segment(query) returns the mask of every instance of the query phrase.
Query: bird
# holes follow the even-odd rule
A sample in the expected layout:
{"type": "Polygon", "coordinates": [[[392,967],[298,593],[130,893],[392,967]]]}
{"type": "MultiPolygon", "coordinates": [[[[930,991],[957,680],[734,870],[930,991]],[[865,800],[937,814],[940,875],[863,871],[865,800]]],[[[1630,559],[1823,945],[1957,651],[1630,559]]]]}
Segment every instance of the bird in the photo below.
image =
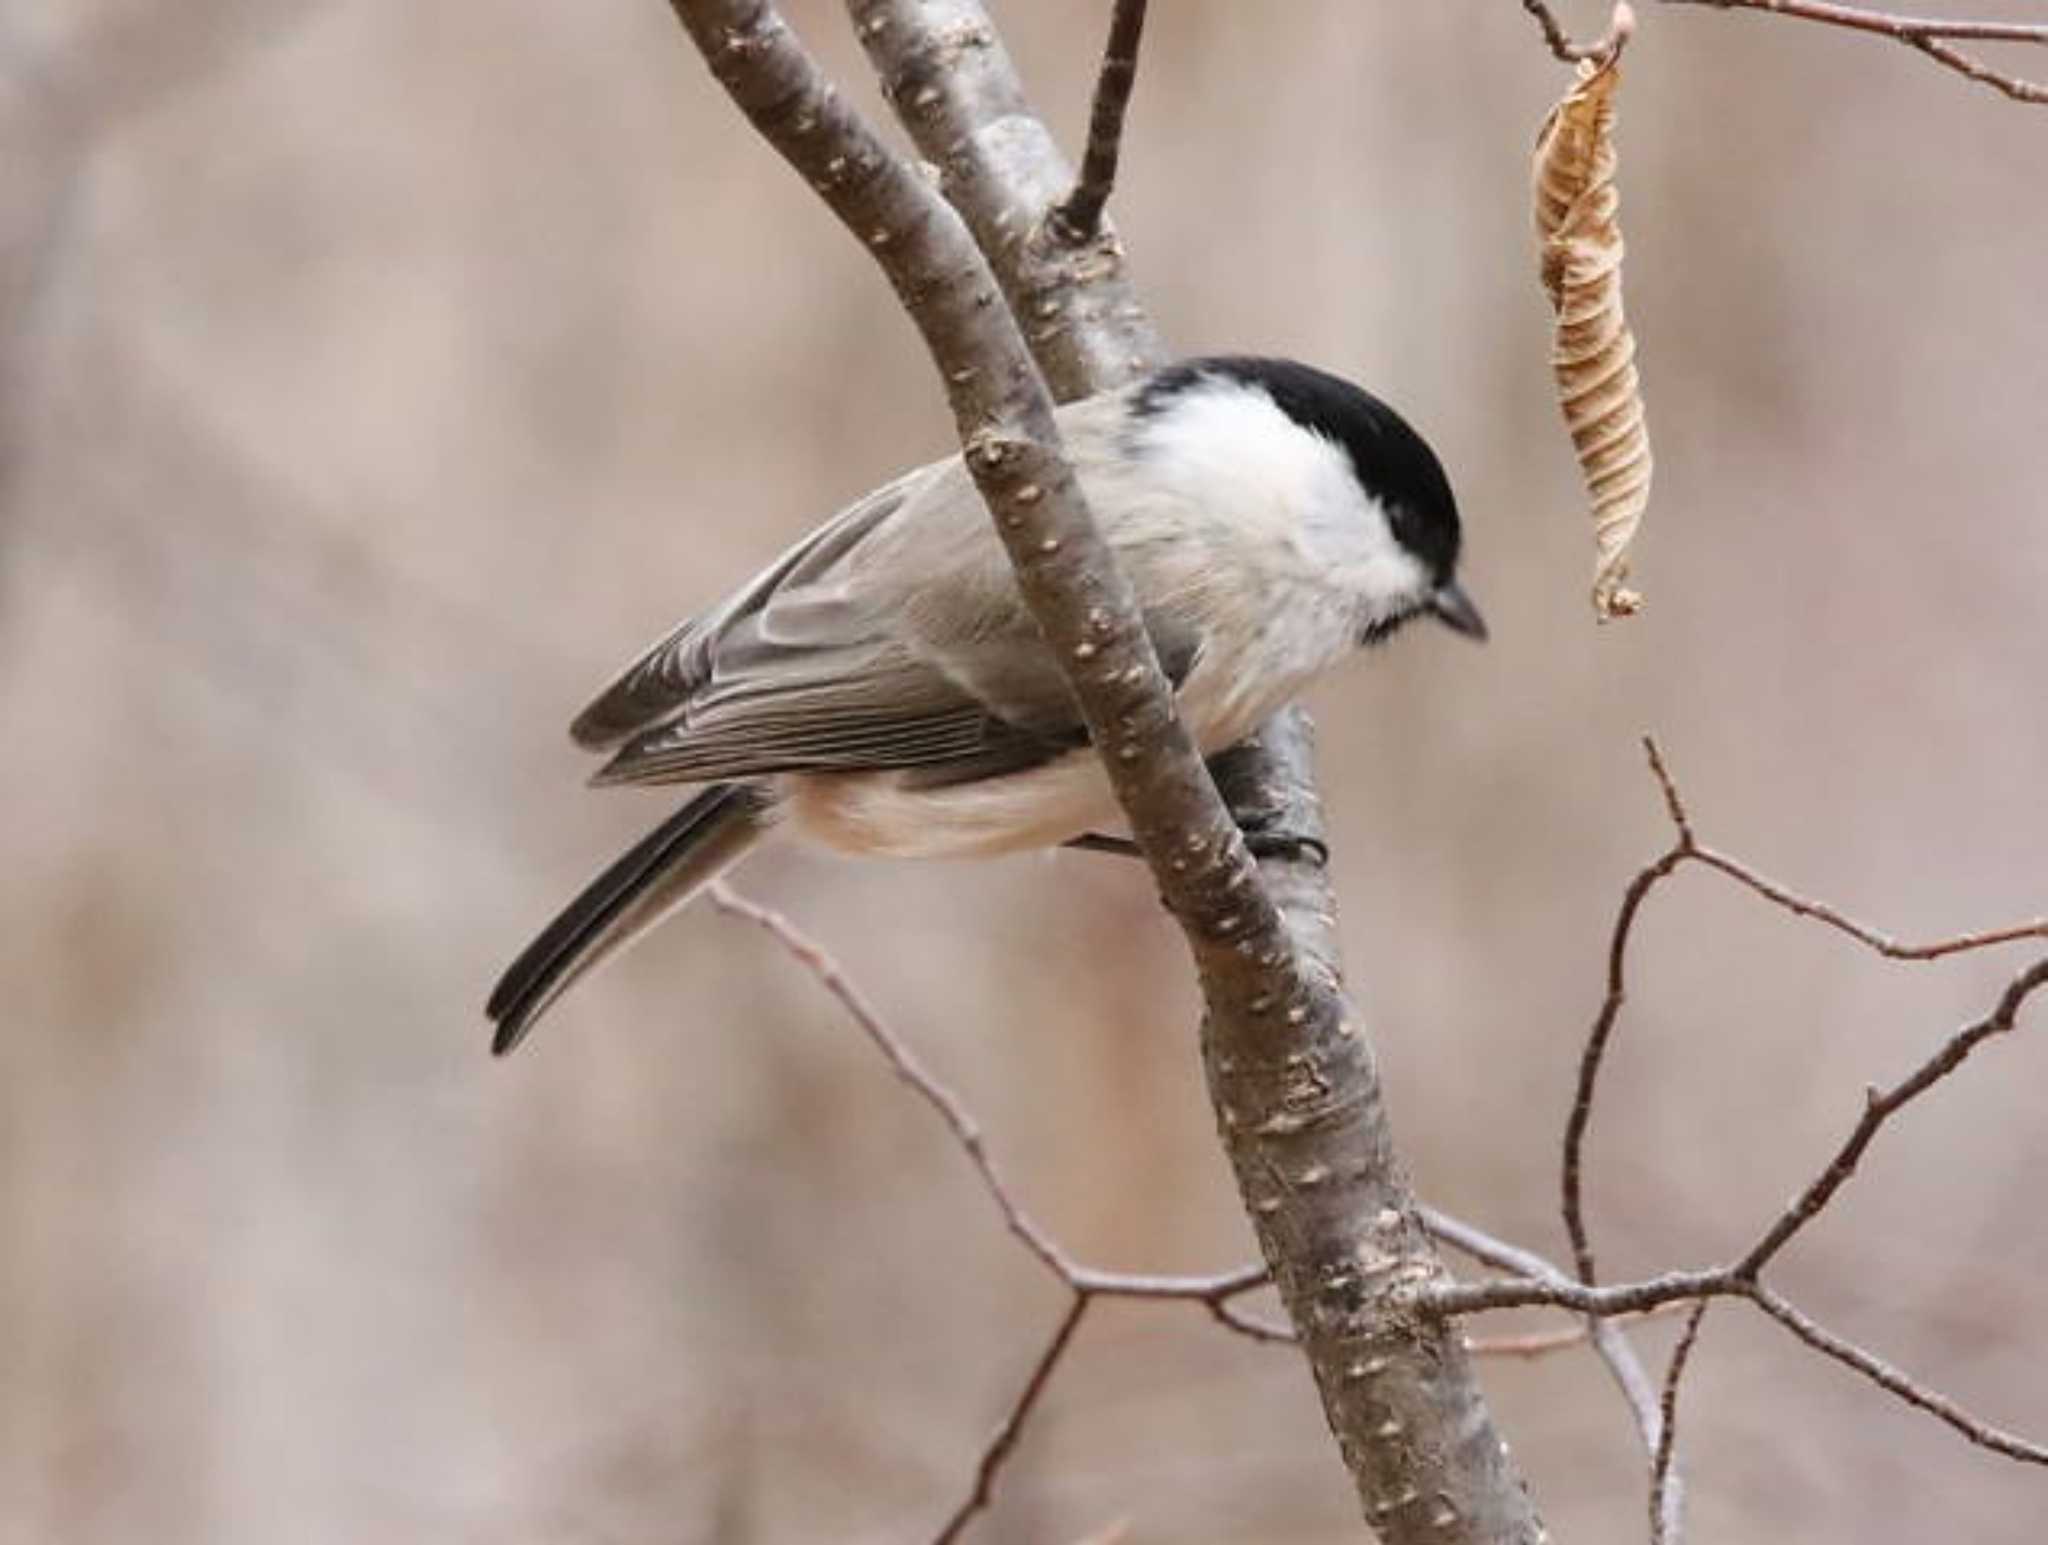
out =
{"type": "MultiPolygon", "coordinates": [[[[643,935],[767,839],[789,838],[855,855],[914,858],[984,856],[1105,841],[1119,810],[1062,672],[1021,598],[1004,549],[959,454],[905,473],[826,520],[718,605],[672,629],[613,680],[572,722],[573,741],[607,756],[595,785],[697,784],[703,787],[580,892],[509,966],[486,1002],[494,1054],[510,1053],[569,985],[643,935]]],[[[1487,625],[1457,577],[1462,523],[1439,457],[1395,410],[1351,381],[1298,361],[1254,354],[1187,358],[1055,411],[1062,442],[1082,492],[1135,595],[1182,720],[1205,757],[1237,745],[1332,667],[1423,616],[1481,642],[1487,625]]]]}

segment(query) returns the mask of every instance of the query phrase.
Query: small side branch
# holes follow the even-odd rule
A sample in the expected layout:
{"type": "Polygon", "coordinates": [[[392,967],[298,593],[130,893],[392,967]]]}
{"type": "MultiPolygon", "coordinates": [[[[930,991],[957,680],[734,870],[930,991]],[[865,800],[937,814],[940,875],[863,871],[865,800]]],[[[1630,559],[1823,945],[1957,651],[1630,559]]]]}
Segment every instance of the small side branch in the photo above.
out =
{"type": "MultiPolygon", "coordinates": [[[[1638,872],[1625,890],[1607,945],[1606,992],[1587,1037],[1565,1131],[1561,1177],[1562,1213],[1581,1282],[1596,1281],[1595,1260],[1585,1219],[1583,1195],[1584,1147],[1600,1076],[1626,1000],[1627,953],[1642,906],[1653,889],[1688,862],[1716,871],[1789,914],[1817,922],[1890,960],[1924,962],[2026,940],[2048,940],[2048,917],[1924,941],[1904,941],[1764,876],[1747,863],[1700,843],[1682,794],[1655,740],[1645,737],[1643,748],[1676,836],[1672,847],[1638,872]]],[[[1989,1030],[1974,1028],[1961,1033],[1941,1055],[1959,1062],[1989,1030]]],[[[1784,1241],[1760,1241],[1759,1267],[1784,1241]]],[[[1894,1091],[1901,1105],[1925,1088],[1917,1084],[1894,1091]]],[[[1861,1151],[1860,1144],[1845,1157],[1850,1170],[1861,1151]]],[[[1828,1194],[1848,1176],[1846,1170],[1828,1186],[1828,1194]]]]}
{"type": "Polygon", "coordinates": [[[1114,188],[1125,117],[1136,80],[1140,46],[1148,0],[1115,0],[1112,23],[1093,99],[1086,147],[1080,174],[1072,191],[1051,213],[1048,223],[1055,234],[1069,243],[1084,243],[1096,237],[1104,208],[1114,188]]]}
{"type": "Polygon", "coordinates": [[[1078,1329],[1092,1299],[1078,1292],[1073,1299],[1033,1368],[1025,1386],[986,1447],[977,1467],[973,1488],[934,1538],[934,1545],[953,1545],[976,1515],[986,1509],[991,1501],[997,1476],[1015,1448],[1026,1422],[1051,1380],[1053,1374],[1078,1329]]]}
{"type": "Polygon", "coordinates": [[[1255,1341],[1292,1341],[1292,1332],[1242,1311],[1235,1300],[1269,1283],[1270,1275],[1262,1264],[1199,1277],[1109,1272],[1077,1262],[1021,1203],[992,1157],[979,1124],[957,1092],[937,1077],[825,948],[778,911],[744,897],[722,880],[711,885],[706,896],[718,910],[761,929],[835,1000],[900,1081],[931,1109],[966,1156],[1009,1233],[1072,1294],[1066,1313],[980,1459],[971,1492],[935,1537],[939,1545],[947,1545],[990,1503],[998,1479],[1090,1306],[1099,1298],[1128,1298],[1195,1303],[1226,1327],[1255,1341]]]}
{"type": "Polygon", "coordinates": [[[1649,1517],[1652,1545],[1673,1545],[1678,1531],[1678,1511],[1672,1494],[1675,1472],[1677,1408],[1680,1385],[1708,1307],[1707,1299],[1696,1301],[1670,1357],[1660,1396],[1660,1438],[1653,1455],[1649,1499],[1649,1517]]]}
{"type": "MultiPolygon", "coordinates": [[[[1675,836],[1671,847],[1635,875],[1624,892],[1607,944],[1606,991],[1586,1041],[1565,1133],[1561,1186],[1562,1212],[1579,1280],[1563,1282],[1522,1260],[1488,1258],[1517,1275],[1490,1283],[1459,1285],[1428,1295],[1431,1305],[1444,1312],[1542,1304],[1577,1309],[1598,1329],[1615,1315],[1690,1301],[1695,1307],[1663,1382],[1655,1421],[1644,1428],[1652,1454],[1650,1497],[1654,1541],[1676,1545],[1680,1507],[1673,1421],[1679,1387],[1706,1304],[1715,1297],[1745,1297],[1822,1352],[1918,1407],[1936,1415],[1984,1447],[2033,1462],[2048,1462],[2048,1451],[1989,1426],[1866,1351],[1827,1331],[1761,1284],[1761,1272],[1836,1196],[1885,1122],[1953,1072],[1988,1038],[2012,1029],[2027,998],[2048,983],[2048,958],[2015,976],[1988,1014],[1951,1035],[1909,1075],[1888,1089],[1867,1089],[1862,1113],[1830,1161],[1738,1261],[1712,1271],[1675,1273],[1620,1287],[1599,1287],[1583,1200],[1584,1145],[1600,1076],[1626,1000],[1628,948],[1649,893],[1687,862],[1715,871],[1792,916],[1811,919],[1889,960],[1926,961],[2023,940],[2048,939],[2048,920],[2041,919],[1921,942],[1904,942],[1760,874],[1747,864],[1701,844],[1680,788],[1655,741],[1645,738],[1644,749],[1675,836]]],[[[1642,1394],[1629,1394],[1640,1417],[1642,1394]]]]}
{"type": "Polygon", "coordinates": [[[1625,0],[1614,6],[1608,32],[1593,43],[1581,44],[1574,41],[1544,0],[1521,0],[1523,9],[1536,20],[1549,51],[1561,62],[1604,61],[1619,53],[1632,33],[1635,19],[1632,10],[1625,0]]]}
{"type": "MultiPolygon", "coordinates": [[[[1975,55],[1955,46],[1958,41],[1985,43],[2048,44],[2048,24],[1902,16],[1827,0],[1663,0],[1667,4],[1686,4],[1766,13],[1884,37],[1915,49],[1947,67],[2016,101],[2036,105],[2048,104],[2048,84],[1991,68],[1975,55]]],[[[1534,9],[1534,0],[1523,1],[1534,9]]]]}
{"type": "Polygon", "coordinates": [[[1417,1308],[1428,1313],[1457,1316],[1504,1308],[1553,1307],[1574,1310],[1605,1321],[1618,1315],[1648,1313],[1672,1304],[1703,1304],[1719,1298],[1745,1299],[1812,1349],[1854,1371],[1916,1409],[1934,1415],[1976,1445],[2026,1463],[2048,1466],[2048,1448],[1991,1424],[1861,1346],[1824,1327],[1774,1290],[1740,1275],[1738,1266],[1732,1264],[1707,1271],[1672,1272],[1633,1283],[1592,1287],[1560,1277],[1516,1277],[1424,1287],[1416,1293],[1417,1308]]]}

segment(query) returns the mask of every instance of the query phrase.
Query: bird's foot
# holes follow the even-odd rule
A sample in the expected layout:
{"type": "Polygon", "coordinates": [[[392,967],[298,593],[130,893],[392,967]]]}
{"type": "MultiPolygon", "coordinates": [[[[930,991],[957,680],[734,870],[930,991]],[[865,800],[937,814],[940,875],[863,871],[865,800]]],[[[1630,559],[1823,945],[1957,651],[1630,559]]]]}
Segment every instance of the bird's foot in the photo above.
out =
{"type": "Polygon", "coordinates": [[[1308,863],[1319,869],[1328,868],[1330,853],[1327,844],[1320,838],[1277,829],[1261,830],[1244,829],[1246,844],[1254,857],[1260,859],[1277,859],[1308,863]]]}
{"type": "MultiPolygon", "coordinates": [[[[1258,859],[1274,858],[1310,863],[1319,868],[1327,868],[1330,856],[1328,845],[1317,837],[1263,826],[1240,827],[1250,853],[1258,859]]],[[[1132,858],[1142,858],[1142,853],[1132,839],[1096,833],[1087,833],[1066,843],[1068,848],[1132,858]]]]}

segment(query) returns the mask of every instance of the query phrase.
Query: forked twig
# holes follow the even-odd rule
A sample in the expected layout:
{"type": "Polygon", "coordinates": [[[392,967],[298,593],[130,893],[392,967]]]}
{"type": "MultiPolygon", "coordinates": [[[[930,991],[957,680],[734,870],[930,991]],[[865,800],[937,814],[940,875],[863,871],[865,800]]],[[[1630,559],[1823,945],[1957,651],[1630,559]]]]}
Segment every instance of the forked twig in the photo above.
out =
{"type": "Polygon", "coordinates": [[[1704,5],[1719,9],[1766,13],[1886,37],[1922,53],[1950,69],[2024,104],[2048,105],[2048,84],[1991,68],[1977,56],[1955,46],[1956,40],[1992,43],[2048,44],[2048,24],[1903,16],[1827,0],[1663,0],[1667,4],[1704,5]]]}
{"type": "Polygon", "coordinates": [[[1614,5],[1608,30],[1601,38],[1586,44],[1575,43],[1544,0],[1521,0],[1523,9],[1535,19],[1550,51],[1560,62],[1573,63],[1588,61],[1603,62],[1619,54],[1626,45],[1634,27],[1634,13],[1626,2],[1614,5]]]}
{"type": "Polygon", "coordinates": [[[1233,1300],[1266,1284],[1270,1275],[1262,1264],[1204,1276],[1168,1276],[1105,1271],[1077,1262],[1021,1204],[989,1152],[982,1130],[959,1095],[934,1074],[826,950],[781,913],[742,896],[721,879],[705,892],[716,909],[761,928],[826,990],[883,1058],[894,1075],[934,1112],[966,1155],[1009,1232],[1072,1293],[1063,1319],[980,1457],[971,1492],[935,1537],[938,1545],[955,1540],[971,1519],[989,1505],[998,1478],[1089,1307],[1099,1298],[1115,1297],[1196,1303],[1227,1328],[1258,1342],[1293,1341],[1292,1332],[1239,1309],[1233,1300]]]}
{"type": "MultiPolygon", "coordinates": [[[[2048,940],[2048,917],[1920,942],[1905,942],[1768,878],[1739,860],[1699,842],[1683,797],[1654,739],[1644,738],[1644,750],[1675,833],[1674,845],[1632,878],[1615,919],[1608,946],[1606,992],[1586,1042],[1565,1133],[1562,1166],[1562,1211],[1581,1282],[1596,1281],[1595,1262],[1583,1214],[1583,1150],[1599,1078],[1626,996],[1627,953],[1641,907],[1656,886],[1689,861],[1714,870],[1792,915],[1814,920],[1886,958],[1903,961],[1926,961],[2030,939],[2048,940]]],[[[1759,1268],[1811,1214],[1789,1223],[1785,1237],[1759,1240],[1759,1268]]],[[[1852,1168],[1870,1134],[1866,1133],[1837,1159],[1852,1168]]],[[[1924,1083],[1895,1091],[1900,1105],[1920,1093],[1924,1083]]],[[[1957,1062],[1976,1044],[1972,1038],[1953,1051],[1957,1062]]],[[[1828,1186],[1828,1195],[1846,1176],[1846,1170],[1828,1186]]],[[[1929,1083],[1950,1069],[1929,1072],[1929,1083]]],[[[1814,1183],[1822,1186],[1834,1166],[1814,1183]]]]}
{"type": "MultiPolygon", "coordinates": [[[[2048,957],[2013,976],[1989,1012],[1948,1036],[1933,1053],[1889,1089],[1868,1088],[1861,1113],[1827,1164],[1741,1256],[1718,1269],[1673,1272],[1620,1286],[1599,1286],[1583,1205],[1584,1142],[1600,1074],[1626,999],[1628,949],[1642,908],[1652,889],[1689,861],[1724,875],[1779,909],[1818,922],[1888,960],[1926,961],[2029,939],[2048,939],[2048,920],[2036,920],[1919,942],[1905,942],[1769,879],[1745,863],[1701,844],[1681,792],[1654,740],[1644,740],[1646,755],[1675,834],[1673,846],[1634,875],[1621,900],[1607,946],[1607,989],[1587,1038],[1565,1136],[1561,1205],[1579,1279],[1571,1281],[1528,1252],[1493,1250],[1479,1255],[1513,1274],[1493,1281],[1425,1287],[1418,1294],[1425,1306],[1443,1314],[1539,1304],[1576,1310],[1600,1327],[1617,1315],[1688,1303],[1693,1309],[1656,1398],[1656,1416],[1644,1426],[1652,1455],[1650,1498],[1653,1541],[1675,1545],[1679,1521],[1675,1423],[1679,1389],[1706,1307],[1716,1297],[1747,1299],[1812,1348],[1947,1424],[1979,1446],[2025,1462],[2048,1465],[2048,1448],[1999,1429],[1817,1322],[1760,1281],[1763,1270],[1839,1194],[1880,1129],[1903,1109],[1956,1071],[1985,1040],[2013,1029],[2027,998],[2048,985],[2048,957]]],[[[1642,1414],[1640,1395],[1630,1402],[1642,1414]]]]}

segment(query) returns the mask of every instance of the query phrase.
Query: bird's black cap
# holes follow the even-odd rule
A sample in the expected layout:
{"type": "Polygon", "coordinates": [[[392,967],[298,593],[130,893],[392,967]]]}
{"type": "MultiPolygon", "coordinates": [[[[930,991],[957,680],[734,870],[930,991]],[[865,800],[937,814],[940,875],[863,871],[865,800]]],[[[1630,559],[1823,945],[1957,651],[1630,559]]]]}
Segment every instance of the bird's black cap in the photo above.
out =
{"type": "Polygon", "coordinates": [[[1293,360],[1261,356],[1225,355],[1194,358],[1160,369],[1141,386],[1133,411],[1143,418],[1158,413],[1175,397],[1205,380],[1226,379],[1261,389],[1295,422],[1345,449],[1360,485],[1385,508],[1396,538],[1425,565],[1440,586],[1452,582],[1462,540],[1457,505],[1442,465],[1429,445],[1394,409],[1356,385],[1336,375],[1293,360]]]}

